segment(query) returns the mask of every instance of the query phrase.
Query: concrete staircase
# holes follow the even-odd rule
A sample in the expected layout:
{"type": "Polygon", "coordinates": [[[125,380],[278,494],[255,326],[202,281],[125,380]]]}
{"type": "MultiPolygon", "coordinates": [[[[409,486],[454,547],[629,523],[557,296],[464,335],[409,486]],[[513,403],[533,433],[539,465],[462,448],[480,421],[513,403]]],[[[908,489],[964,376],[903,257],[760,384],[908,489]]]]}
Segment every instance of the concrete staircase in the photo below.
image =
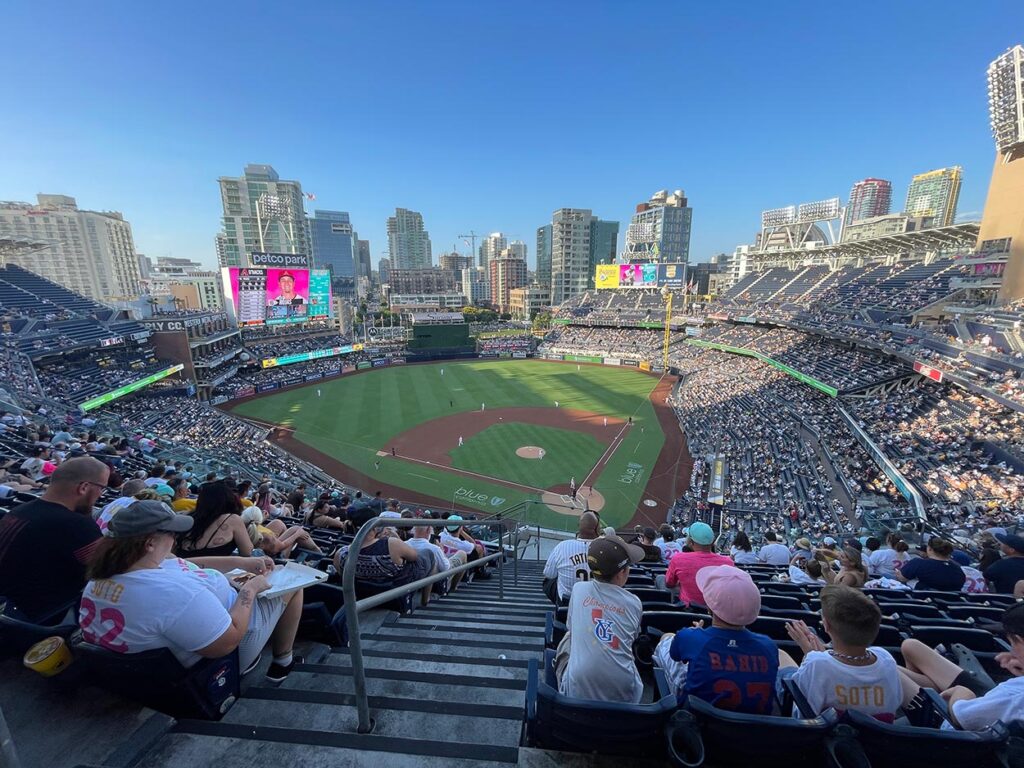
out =
{"type": "Polygon", "coordinates": [[[518,585],[512,584],[512,568],[507,566],[504,600],[499,601],[497,577],[462,585],[458,591],[404,617],[391,612],[379,617],[376,628],[363,627],[362,635],[370,709],[377,726],[371,734],[358,734],[349,649],[324,650],[298,667],[281,687],[268,686],[257,671],[245,679],[241,698],[221,722],[179,721],[135,764],[141,768],[246,768],[296,766],[310,768],[371,765],[377,768],[416,766],[505,766],[517,764],[528,659],[542,656],[544,615],[552,607],[541,592],[541,562],[520,561],[518,585]]]}

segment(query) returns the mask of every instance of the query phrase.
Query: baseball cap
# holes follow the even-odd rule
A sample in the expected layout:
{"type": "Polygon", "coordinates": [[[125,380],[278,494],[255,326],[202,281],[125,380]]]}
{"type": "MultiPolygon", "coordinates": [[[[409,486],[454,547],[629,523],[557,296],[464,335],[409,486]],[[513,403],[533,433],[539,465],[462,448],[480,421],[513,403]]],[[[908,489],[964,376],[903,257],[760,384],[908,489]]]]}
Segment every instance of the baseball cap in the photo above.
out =
{"type": "Polygon", "coordinates": [[[1001,543],[1023,554],[1024,554],[1024,537],[1013,534],[1003,534],[995,533],[995,538],[1001,543]]]}
{"type": "Polygon", "coordinates": [[[971,562],[970,556],[965,552],[961,550],[955,550],[952,554],[951,559],[960,566],[970,566],[971,562]]]}
{"type": "Polygon", "coordinates": [[[587,559],[592,575],[604,578],[610,578],[632,563],[639,563],[643,558],[645,553],[641,547],[629,544],[617,536],[605,536],[592,541],[588,548],[587,559]]]}
{"type": "Polygon", "coordinates": [[[811,544],[809,539],[805,537],[801,537],[795,541],[795,545],[797,549],[809,551],[811,548],[811,544]]]}
{"type": "MultiPolygon", "coordinates": [[[[461,515],[453,514],[446,519],[449,521],[456,521],[460,523],[464,520],[461,515]]],[[[452,533],[458,531],[460,525],[447,526],[447,530],[452,533]]]]}
{"type": "Polygon", "coordinates": [[[709,545],[713,543],[716,537],[714,531],[709,525],[703,522],[695,522],[688,528],[688,538],[694,543],[701,545],[709,545]]]}
{"type": "Polygon", "coordinates": [[[164,483],[161,483],[154,486],[155,493],[160,496],[173,496],[175,492],[170,486],[164,483]]]}
{"type": "Polygon", "coordinates": [[[826,536],[823,540],[823,544],[827,546],[835,546],[837,543],[836,539],[830,536],[826,536]]]}
{"type": "Polygon", "coordinates": [[[758,589],[749,574],[731,565],[706,566],[697,572],[695,582],[703,595],[705,604],[714,614],[727,623],[739,626],[747,626],[757,618],[761,607],[761,597],[758,589]]]}
{"type": "Polygon", "coordinates": [[[139,500],[121,510],[110,520],[107,531],[107,537],[119,538],[139,536],[157,532],[183,533],[191,529],[195,520],[189,516],[177,514],[166,504],[157,500],[139,500]]]}

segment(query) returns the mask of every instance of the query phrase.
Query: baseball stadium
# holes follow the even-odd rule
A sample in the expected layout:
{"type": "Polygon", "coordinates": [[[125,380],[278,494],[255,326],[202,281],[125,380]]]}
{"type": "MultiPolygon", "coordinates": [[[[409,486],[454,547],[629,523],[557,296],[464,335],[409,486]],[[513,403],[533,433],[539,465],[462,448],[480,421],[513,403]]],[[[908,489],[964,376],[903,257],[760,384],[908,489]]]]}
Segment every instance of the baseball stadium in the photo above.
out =
{"type": "MultiPolygon", "coordinates": [[[[436,263],[422,213],[399,207],[387,218],[388,256],[374,259],[348,211],[306,208],[317,195],[261,162],[215,180],[223,213],[217,233],[196,226],[219,266],[138,252],[126,214],[83,208],[68,194],[37,194],[35,202],[0,202],[0,768],[602,768],[1024,768],[1024,46],[995,58],[986,72],[996,156],[984,216],[956,215],[963,170],[958,164],[913,176],[904,213],[890,213],[890,180],[856,180],[849,196],[791,204],[774,188],[753,242],[699,264],[690,254],[691,225],[716,215],[681,190],[660,190],[631,208],[625,231],[588,208],[557,208],[537,231],[537,245],[469,231],[436,263]]],[[[441,93],[415,68],[428,63],[414,26],[455,11],[440,3],[389,16],[387,46],[346,7],[336,41],[373,43],[373,76],[398,61],[391,120],[281,120],[296,103],[334,101],[276,78],[322,60],[310,46],[277,47],[277,59],[253,57],[267,30],[236,23],[212,45],[184,47],[171,22],[195,26],[187,11],[153,24],[146,3],[110,22],[98,7],[46,16],[47,56],[27,60],[4,107],[25,144],[0,171],[55,143],[28,108],[74,108],[75,134],[99,128],[132,155],[134,205],[160,215],[139,230],[156,253],[172,242],[173,212],[215,190],[164,199],[172,171],[198,188],[212,172],[141,150],[142,111],[118,102],[112,131],[82,107],[94,82],[121,98],[118,71],[89,72],[99,54],[128,57],[132,71],[188,56],[186,75],[208,51],[258,65],[228,80],[245,108],[273,106],[245,129],[287,143],[289,163],[314,150],[321,184],[335,174],[329,152],[300,146],[321,125],[377,131],[380,143],[345,152],[347,195],[374,197],[348,169],[360,153],[374,157],[375,178],[420,199],[401,153],[434,123],[455,144],[467,144],[460,119],[403,120],[410,95],[441,93]],[[147,22],[146,57],[126,45],[94,45],[86,19],[132,39],[133,24],[147,22]],[[67,66],[56,31],[71,18],[90,52],[67,66]],[[74,89],[74,98],[37,98],[41,85],[74,89]],[[394,179],[380,166],[378,149],[397,159],[394,179]],[[58,64],[75,77],[44,77],[58,64]]],[[[647,162],[672,168],[672,145],[697,146],[663,92],[680,62],[650,59],[629,80],[681,138],[628,156],[628,183],[585,141],[573,151],[610,187],[634,190],[647,162]]],[[[962,63],[988,54],[957,24],[958,56],[916,57],[938,68],[910,105],[937,137],[962,112],[985,129],[977,92],[960,105],[962,63]]],[[[745,26],[771,50],[731,48],[727,76],[804,83],[771,67],[806,56],[811,34],[798,25],[766,36],[763,19],[745,26]]],[[[89,168],[92,195],[126,166],[97,166],[92,145],[18,183],[42,188],[54,174],[89,168]]],[[[473,141],[504,127],[553,146],[559,125],[525,112],[523,119],[492,119],[473,141]]],[[[482,67],[472,95],[445,79],[446,110],[505,88],[482,67]]],[[[211,158],[194,134],[159,116],[175,146],[211,158]]],[[[281,29],[334,34],[329,11],[298,25],[291,7],[281,29]]],[[[362,104],[359,68],[331,59],[345,75],[345,107],[362,104]]],[[[735,209],[761,188],[714,173],[735,209]]],[[[585,33],[601,12],[572,15],[573,43],[620,39],[585,33]]],[[[853,98],[830,101],[829,135],[846,136],[842,108],[863,109],[853,98]]],[[[672,14],[669,3],[643,31],[645,57],[675,48],[646,44],[672,14]]],[[[177,108],[162,68],[142,89],[177,108]]],[[[905,13],[916,31],[950,23],[945,13],[905,13]]],[[[550,177],[524,161],[530,207],[550,177]]],[[[732,142],[706,154],[764,167],[732,142]]],[[[608,122],[592,107],[572,115],[573,132],[608,122]]],[[[12,19],[38,9],[12,4],[5,48],[24,44],[12,19]]],[[[465,155],[505,191],[514,180],[465,155]]],[[[857,72],[892,63],[868,49],[857,72]]],[[[445,61],[458,68],[471,59],[446,44],[445,61]]],[[[573,54],[565,72],[584,71],[593,59],[573,54]]],[[[592,77],[600,96],[621,83],[592,77]]],[[[520,75],[512,49],[499,64],[520,75]]],[[[899,156],[927,155],[919,140],[899,156]]],[[[728,137],[721,118],[703,128],[728,137]]],[[[474,15],[457,8],[459,29],[474,15]]]]}
{"type": "Polygon", "coordinates": [[[438,362],[367,370],[319,384],[308,384],[279,393],[256,396],[229,409],[232,414],[271,428],[272,440],[285,449],[363,487],[381,490],[387,495],[438,508],[492,514],[509,509],[523,509],[523,521],[561,530],[574,530],[582,510],[596,511],[609,526],[650,525],[676,498],[676,478],[689,476],[690,462],[674,415],[666,401],[674,379],[628,367],[532,360],[438,362]]]}

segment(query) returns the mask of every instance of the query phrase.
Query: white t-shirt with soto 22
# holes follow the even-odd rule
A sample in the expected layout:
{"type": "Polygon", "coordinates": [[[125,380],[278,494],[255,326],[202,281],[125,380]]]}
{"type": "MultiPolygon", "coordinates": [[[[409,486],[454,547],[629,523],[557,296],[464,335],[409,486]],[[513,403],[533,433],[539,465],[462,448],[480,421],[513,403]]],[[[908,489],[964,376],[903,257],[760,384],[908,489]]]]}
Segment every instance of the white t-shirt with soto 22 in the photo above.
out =
{"type": "Polygon", "coordinates": [[[194,652],[211,644],[227,631],[231,624],[229,610],[238,596],[225,577],[216,571],[206,570],[178,558],[169,558],[158,567],[128,572],[108,579],[90,581],[87,585],[80,606],[80,623],[86,640],[109,650],[122,653],[134,653],[167,647],[186,668],[202,659],[194,652]]]}
{"type": "Polygon", "coordinates": [[[543,574],[545,578],[557,578],[558,582],[557,586],[559,598],[568,598],[576,581],[585,581],[589,579],[590,570],[586,555],[592,540],[571,539],[563,541],[556,545],[551,552],[545,564],[543,574]]]}

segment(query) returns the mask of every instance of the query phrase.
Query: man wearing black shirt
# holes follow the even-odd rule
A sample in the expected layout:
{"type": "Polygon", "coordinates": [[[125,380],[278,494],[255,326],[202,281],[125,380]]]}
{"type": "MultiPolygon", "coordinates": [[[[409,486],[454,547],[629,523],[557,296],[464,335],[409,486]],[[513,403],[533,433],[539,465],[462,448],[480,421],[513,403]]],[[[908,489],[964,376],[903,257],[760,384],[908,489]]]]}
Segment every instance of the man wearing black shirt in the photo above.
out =
{"type": "Polygon", "coordinates": [[[305,499],[306,486],[304,484],[300,484],[290,493],[288,494],[287,501],[292,507],[295,515],[301,515],[302,511],[302,505],[305,499]]]}
{"type": "Polygon", "coordinates": [[[995,537],[1000,542],[1003,557],[991,565],[983,571],[985,578],[998,593],[1013,594],[1015,585],[1019,581],[1024,580],[1024,537],[1016,535],[995,533],[995,537]]]}
{"type": "Polygon", "coordinates": [[[86,567],[101,534],[91,515],[94,505],[107,485],[110,471],[106,465],[90,456],[67,460],[53,472],[49,486],[41,498],[16,507],[0,520],[0,594],[9,599],[30,621],[41,621],[62,606],[76,599],[86,583],[86,567]]]}

